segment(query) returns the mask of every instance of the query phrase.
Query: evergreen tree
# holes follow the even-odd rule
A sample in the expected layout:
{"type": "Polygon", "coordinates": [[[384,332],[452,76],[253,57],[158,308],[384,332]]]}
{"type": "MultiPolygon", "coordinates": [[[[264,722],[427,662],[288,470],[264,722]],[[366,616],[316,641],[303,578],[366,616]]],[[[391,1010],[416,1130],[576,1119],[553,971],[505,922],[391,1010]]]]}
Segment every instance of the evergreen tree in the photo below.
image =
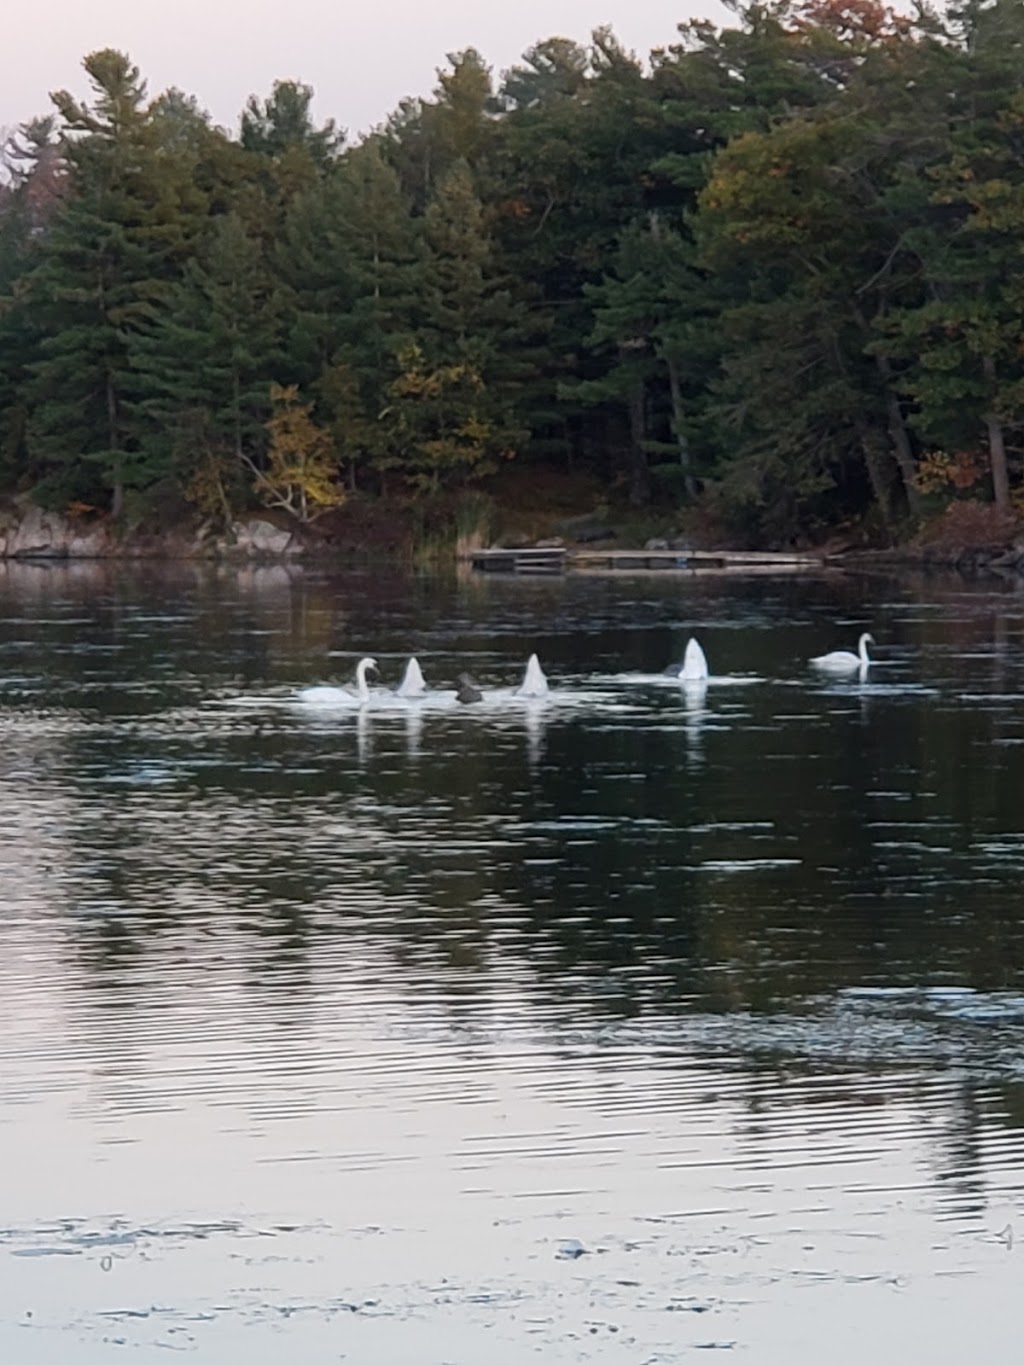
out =
{"type": "Polygon", "coordinates": [[[565,38],[555,37],[535,44],[524,53],[523,62],[503,73],[497,104],[505,112],[541,109],[553,102],[577,97],[585,87],[590,64],[587,52],[577,44],[565,38]]]}
{"type": "Polygon", "coordinates": [[[620,234],[612,266],[599,283],[584,288],[594,310],[594,323],[587,345],[604,366],[603,376],[563,387],[566,396],[587,404],[620,404],[627,417],[626,462],[630,499],[635,505],[649,501],[652,489],[649,457],[654,456],[664,478],[678,474],[681,487],[692,497],[697,491],[690,446],[695,422],[688,408],[688,397],[695,387],[694,369],[704,360],[699,311],[702,280],[696,270],[693,249],[687,238],[652,211],[646,224],[632,224],[620,234]],[[669,399],[657,409],[658,396],[669,399]]]}
{"type": "MultiPolygon", "coordinates": [[[[614,348],[604,352],[586,343],[594,333],[593,299],[587,288],[598,284],[614,254],[619,233],[645,211],[656,185],[650,166],[665,149],[660,139],[663,130],[640,64],[605,30],[596,30],[584,70],[569,54],[562,90],[547,88],[546,97],[516,104],[504,121],[491,175],[501,181],[494,205],[494,229],[506,273],[530,281],[539,294],[546,335],[543,351],[537,353],[534,380],[523,394],[522,415],[535,435],[534,449],[545,454],[578,455],[588,432],[598,438],[593,444],[615,448],[622,442],[617,421],[621,405],[615,397],[611,422],[603,414],[587,415],[599,392],[581,385],[602,380],[614,348]]],[[[517,75],[507,76],[501,97],[510,103],[516,96],[517,75]]]]}
{"type": "Polygon", "coordinates": [[[260,243],[250,235],[238,214],[229,214],[213,221],[207,240],[183,271],[182,278],[167,290],[145,324],[133,335],[129,353],[134,372],[130,389],[133,412],[142,431],[141,444],[186,488],[197,478],[203,487],[217,469],[228,505],[242,470],[263,456],[272,382],[285,365],[280,346],[283,310],[282,294],[265,260],[260,243]]]}
{"type": "Polygon", "coordinates": [[[31,303],[46,331],[27,391],[31,412],[29,443],[35,459],[44,467],[51,497],[96,499],[108,491],[115,516],[121,511],[126,488],[144,488],[167,472],[142,445],[127,399],[131,386],[131,336],[143,326],[188,256],[196,227],[196,198],[184,162],[160,145],[138,71],[123,54],[106,50],[92,54],[84,63],[96,96],[93,106],[78,103],[64,91],[53,97],[62,120],[63,154],[68,164],[68,191],[49,225],[45,251],[28,280],[31,303]]]}
{"type": "Polygon", "coordinates": [[[311,108],[314,92],[309,85],[285,80],[275,82],[270,96],[262,102],[255,96],[250,96],[241,117],[240,142],[244,149],[268,160],[277,160],[297,151],[304,153],[320,173],[326,172],[339,156],[345,140],[345,132],[337,128],[332,118],[319,128],[313,122],[311,108]]]}
{"type": "Polygon", "coordinates": [[[922,276],[922,292],[886,321],[885,339],[875,348],[901,366],[903,387],[913,400],[913,425],[927,444],[953,471],[988,466],[993,501],[1008,512],[1014,473],[1012,455],[1024,439],[1024,378],[1021,268],[1024,261],[1024,170],[1020,161],[1024,135],[1024,77],[1017,56],[1024,41],[1024,10],[1007,0],[984,6],[973,1],[951,11],[954,67],[946,57],[943,74],[949,78],[942,159],[930,164],[927,179],[903,177],[898,192],[912,215],[905,239],[922,276]]]}
{"type": "Polygon", "coordinates": [[[381,138],[386,157],[398,172],[403,189],[417,210],[423,210],[432,193],[457,162],[466,162],[479,176],[495,139],[494,115],[496,111],[490,71],[475,48],[448,54],[449,69],[439,69],[433,100],[404,100],[386,125],[381,138]]]}
{"type": "Polygon", "coordinates": [[[54,118],[44,117],[26,123],[8,138],[0,152],[6,183],[0,180],[0,485],[11,487],[32,478],[27,439],[29,410],[24,395],[29,363],[36,357],[43,335],[37,314],[31,306],[25,281],[39,256],[46,227],[60,201],[64,184],[63,164],[54,137],[54,118]]]}
{"type": "MultiPolygon", "coordinates": [[[[459,161],[439,184],[424,218],[424,311],[418,341],[405,366],[405,395],[419,400],[433,375],[446,377],[430,392],[446,410],[443,421],[453,429],[471,433],[472,459],[462,447],[453,463],[479,474],[493,470],[497,459],[513,455],[522,437],[515,410],[515,399],[528,365],[530,330],[524,301],[516,298],[496,266],[493,247],[468,164],[459,161]],[[412,377],[423,374],[422,384],[412,377]]],[[[437,415],[430,411],[427,426],[436,426],[437,415]]],[[[406,414],[406,425],[416,426],[411,414],[406,414]]],[[[413,443],[421,451],[427,448],[422,440],[413,443]]],[[[428,411],[421,403],[416,410],[428,411]]]]}
{"type": "Polygon", "coordinates": [[[334,173],[297,200],[289,217],[281,263],[294,302],[290,354],[299,364],[299,376],[315,395],[347,469],[350,486],[355,487],[359,468],[385,466],[390,458],[386,427],[377,420],[389,402],[389,387],[397,373],[397,355],[413,336],[421,319],[424,264],[418,248],[420,234],[395,172],[382,157],[378,141],[370,139],[347,154],[334,173]]]}
{"type": "Polygon", "coordinates": [[[286,80],[245,106],[237,139],[216,128],[189,95],[173,88],[151,103],[129,58],[109,50],[87,57],[91,102],[55,95],[58,119],[27,125],[6,147],[0,179],[0,483],[119,509],[130,491],[158,501],[173,483],[225,517],[278,469],[303,516],[294,461],[271,448],[270,385],[294,392],[287,415],[314,456],[315,484],[344,474],[351,488],[456,486],[498,468],[507,454],[584,470],[641,502],[668,489],[759,539],[784,540],[864,515],[893,530],[942,479],[1010,508],[1019,501],[1024,443],[1021,256],[1024,252],[1024,81],[1017,58],[1024,36],[1020,0],[954,0],[946,11],[896,12],[877,0],[737,0],[729,23],[687,22],[647,66],[600,28],[586,50],[558,37],[534,44],[494,88],[485,60],[471,47],[451,55],[429,99],[405,101],[384,129],[348,151],[334,121],[314,122],[310,87],[286,80]]]}
{"type": "Polygon", "coordinates": [[[716,157],[696,221],[704,265],[725,290],[719,327],[721,379],[712,386],[708,414],[722,435],[719,473],[725,493],[755,521],[758,500],[766,506],[765,524],[827,519],[829,506],[860,514],[870,509],[890,525],[916,503],[916,456],[894,364],[876,345],[878,335],[918,291],[920,271],[906,252],[909,218],[900,182],[916,177],[942,152],[940,111],[917,88],[928,46],[878,6],[847,18],[851,30],[841,41],[832,30],[833,10],[814,8],[824,27],[796,31],[802,48],[835,76],[836,95],[771,127],[734,138],[716,157]]]}

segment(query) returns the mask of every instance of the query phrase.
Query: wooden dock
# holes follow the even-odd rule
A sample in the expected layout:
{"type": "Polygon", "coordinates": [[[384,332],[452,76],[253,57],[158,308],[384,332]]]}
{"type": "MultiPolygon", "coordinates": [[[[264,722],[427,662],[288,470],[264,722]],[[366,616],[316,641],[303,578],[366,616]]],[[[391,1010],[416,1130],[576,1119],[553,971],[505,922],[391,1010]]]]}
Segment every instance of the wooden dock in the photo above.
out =
{"type": "Polygon", "coordinates": [[[495,548],[474,551],[469,557],[474,568],[486,572],[525,574],[558,574],[566,570],[585,573],[694,574],[710,572],[787,573],[819,569],[826,563],[826,556],[799,552],[786,552],[666,550],[629,550],[588,547],[530,547],[518,549],[495,548]]]}
{"type": "Polygon", "coordinates": [[[705,571],[789,572],[820,568],[825,561],[823,556],[797,552],[767,552],[720,550],[612,550],[592,548],[574,548],[567,554],[567,566],[577,571],[596,572],[682,572],[693,573],[705,571]]]}
{"type": "Polygon", "coordinates": [[[533,547],[518,549],[485,549],[473,551],[469,557],[474,568],[486,572],[495,572],[525,574],[558,574],[564,570],[567,552],[564,546],[554,547],[533,547]]]}

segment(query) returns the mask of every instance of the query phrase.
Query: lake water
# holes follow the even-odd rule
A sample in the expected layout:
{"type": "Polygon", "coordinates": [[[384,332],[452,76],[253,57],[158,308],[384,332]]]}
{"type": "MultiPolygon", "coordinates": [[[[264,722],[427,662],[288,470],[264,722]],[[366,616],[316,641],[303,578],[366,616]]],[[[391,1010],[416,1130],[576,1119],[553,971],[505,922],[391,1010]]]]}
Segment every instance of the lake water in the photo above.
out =
{"type": "Polygon", "coordinates": [[[858,577],[455,579],[259,570],[7,564],[0,572],[0,1360],[38,1365],[165,1361],[169,1351],[228,1365],[452,1365],[683,1361],[702,1348],[762,1365],[1015,1359],[1024,1222],[1024,587],[858,577]],[[467,668],[489,695],[475,708],[444,697],[317,711],[293,703],[298,686],[349,679],[360,655],[373,654],[393,687],[410,652],[442,695],[467,668]],[[868,681],[815,677],[808,656],[854,643],[864,628],[879,642],[868,681]],[[703,695],[656,677],[695,632],[714,675],[703,695]],[[536,649],[552,686],[544,702],[503,697],[536,649]]]}

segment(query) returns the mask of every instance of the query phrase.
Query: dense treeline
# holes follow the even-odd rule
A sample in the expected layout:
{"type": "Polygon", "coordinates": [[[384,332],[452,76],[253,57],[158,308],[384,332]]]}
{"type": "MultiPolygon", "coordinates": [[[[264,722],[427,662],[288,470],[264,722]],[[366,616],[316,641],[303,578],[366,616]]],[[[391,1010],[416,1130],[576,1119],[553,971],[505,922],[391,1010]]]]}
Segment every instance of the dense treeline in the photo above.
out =
{"type": "Polygon", "coordinates": [[[382,129],[353,147],[334,124],[314,125],[309,88],[286,81],[244,108],[237,137],[214,126],[191,97],[174,89],[153,100],[127,56],[107,49],[88,56],[89,102],[54,93],[54,113],[25,124],[8,143],[0,206],[0,486],[58,506],[85,504],[118,514],[187,505],[224,518],[262,502],[305,519],[353,494],[423,497],[497,478],[507,465],[585,471],[631,502],[686,506],[765,542],[866,518],[887,529],[912,522],[924,500],[972,496],[1010,513],[1021,499],[1024,395],[1024,13],[1020,0],[979,0],[905,17],[871,0],[780,0],[736,9],[734,27],[691,22],[645,66],[600,29],[587,50],[559,37],[539,43],[497,82],[473,49],[451,56],[431,100],[405,102],[382,129]]]}

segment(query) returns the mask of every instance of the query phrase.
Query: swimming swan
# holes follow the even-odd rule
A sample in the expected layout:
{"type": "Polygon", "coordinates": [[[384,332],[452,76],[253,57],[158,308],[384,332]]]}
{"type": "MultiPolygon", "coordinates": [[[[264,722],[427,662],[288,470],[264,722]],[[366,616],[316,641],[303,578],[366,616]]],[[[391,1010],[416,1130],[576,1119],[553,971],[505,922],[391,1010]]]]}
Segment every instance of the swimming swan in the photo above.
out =
{"type": "Polygon", "coordinates": [[[363,657],[358,663],[356,669],[356,688],[355,692],[348,688],[332,686],[315,686],[302,689],[298,694],[299,700],[307,704],[326,706],[363,705],[370,699],[370,690],[366,680],[368,670],[379,671],[377,661],[371,657],[363,657]]]}
{"type": "Polygon", "coordinates": [[[522,683],[515,694],[520,697],[535,698],[546,696],[549,690],[549,686],[545,675],[539,663],[538,657],[536,652],[529,657],[522,683]]]}
{"type": "Polygon", "coordinates": [[[875,641],[870,633],[864,632],[859,638],[857,654],[843,650],[833,651],[824,655],[811,658],[809,662],[812,666],[825,671],[837,673],[847,673],[859,670],[865,671],[871,663],[867,648],[868,644],[874,645],[875,641]]]}
{"type": "Polygon", "coordinates": [[[427,690],[425,681],[417,659],[414,655],[408,661],[403,678],[396,692],[397,696],[406,698],[423,696],[427,690]]]}
{"type": "Polygon", "coordinates": [[[708,663],[702,648],[696,640],[691,637],[686,646],[683,664],[678,674],[679,680],[684,683],[691,683],[706,682],[709,675],[708,663]]]}

